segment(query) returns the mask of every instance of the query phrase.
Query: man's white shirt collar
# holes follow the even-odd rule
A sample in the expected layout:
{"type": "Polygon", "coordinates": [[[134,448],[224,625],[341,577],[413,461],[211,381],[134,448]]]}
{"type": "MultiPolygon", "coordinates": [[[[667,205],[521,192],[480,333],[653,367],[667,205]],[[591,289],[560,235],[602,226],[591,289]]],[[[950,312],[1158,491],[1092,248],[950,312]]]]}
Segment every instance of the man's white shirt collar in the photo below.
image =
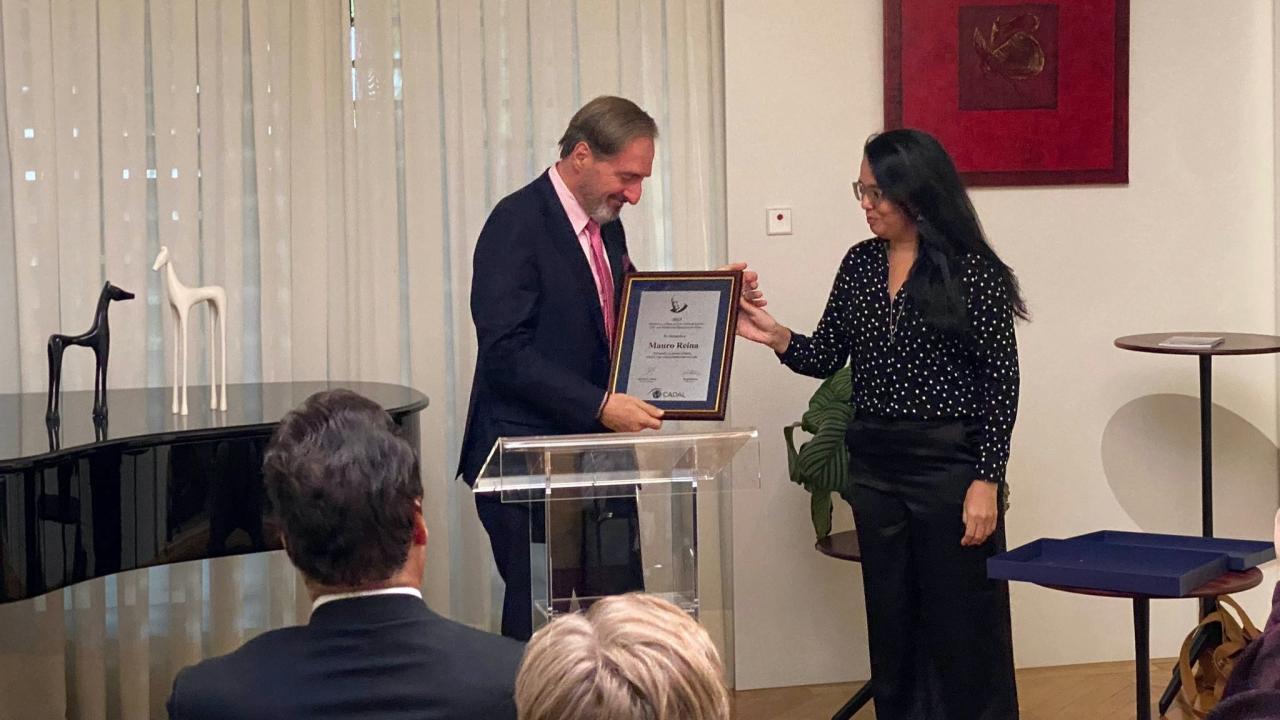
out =
{"type": "Polygon", "coordinates": [[[322,595],[314,600],[312,607],[313,612],[324,604],[340,600],[381,595],[410,595],[422,599],[422,594],[417,588],[407,587],[392,587],[373,590],[322,595]]]}

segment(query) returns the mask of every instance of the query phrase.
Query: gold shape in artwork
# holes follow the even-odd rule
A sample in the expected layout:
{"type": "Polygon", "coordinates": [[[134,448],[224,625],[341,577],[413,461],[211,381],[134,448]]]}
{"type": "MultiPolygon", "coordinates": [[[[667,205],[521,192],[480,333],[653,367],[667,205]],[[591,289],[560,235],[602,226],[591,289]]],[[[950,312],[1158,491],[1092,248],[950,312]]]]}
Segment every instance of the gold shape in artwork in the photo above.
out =
{"type": "Polygon", "coordinates": [[[1023,13],[1005,22],[998,15],[992,25],[989,36],[985,38],[979,29],[975,28],[973,34],[974,47],[979,56],[981,71],[987,75],[996,75],[1012,80],[1024,80],[1039,75],[1045,68],[1046,58],[1042,47],[1034,35],[1040,27],[1040,20],[1035,14],[1023,13]]]}

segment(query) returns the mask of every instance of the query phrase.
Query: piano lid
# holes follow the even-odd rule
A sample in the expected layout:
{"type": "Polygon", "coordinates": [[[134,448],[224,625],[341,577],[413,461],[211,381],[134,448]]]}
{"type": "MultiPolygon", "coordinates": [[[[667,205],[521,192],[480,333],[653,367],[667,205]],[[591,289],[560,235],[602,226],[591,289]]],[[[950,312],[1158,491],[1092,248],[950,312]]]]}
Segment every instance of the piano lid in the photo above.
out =
{"type": "Polygon", "coordinates": [[[62,396],[60,422],[55,431],[45,424],[47,393],[0,394],[0,472],[7,472],[61,455],[79,454],[104,445],[149,446],[171,441],[180,435],[189,440],[206,439],[274,425],[313,393],[344,387],[372,399],[394,416],[421,410],[429,405],[427,397],[417,390],[397,385],[365,382],[322,381],[227,385],[228,411],[220,412],[208,409],[209,386],[189,386],[189,416],[171,414],[172,388],[131,388],[108,390],[109,415],[105,427],[96,427],[92,417],[93,391],[67,391],[62,396]]]}
{"type": "MultiPolygon", "coordinates": [[[[64,392],[62,420],[57,432],[45,426],[45,394],[0,395],[0,604],[25,599],[92,578],[155,565],[279,549],[280,545],[262,479],[262,457],[270,435],[282,417],[316,391],[344,387],[377,401],[408,433],[408,440],[417,448],[418,412],[427,405],[427,397],[410,388],[376,383],[305,382],[228,386],[229,412],[221,413],[194,405],[189,416],[172,415],[170,388],[114,390],[109,394],[109,424],[96,427],[91,417],[93,392],[64,392]]],[[[208,389],[190,388],[196,399],[207,398],[208,389]]]]}

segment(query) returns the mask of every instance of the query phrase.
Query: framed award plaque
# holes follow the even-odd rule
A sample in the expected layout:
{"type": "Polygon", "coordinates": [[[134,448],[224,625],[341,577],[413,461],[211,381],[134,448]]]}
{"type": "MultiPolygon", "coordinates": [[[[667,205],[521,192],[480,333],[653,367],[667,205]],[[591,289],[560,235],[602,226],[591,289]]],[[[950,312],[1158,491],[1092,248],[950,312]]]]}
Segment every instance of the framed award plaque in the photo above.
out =
{"type": "Polygon", "coordinates": [[[664,420],[724,420],[742,281],[742,271],[706,271],[702,272],[630,272],[624,279],[609,387],[610,392],[631,394],[664,410],[664,420]]]}

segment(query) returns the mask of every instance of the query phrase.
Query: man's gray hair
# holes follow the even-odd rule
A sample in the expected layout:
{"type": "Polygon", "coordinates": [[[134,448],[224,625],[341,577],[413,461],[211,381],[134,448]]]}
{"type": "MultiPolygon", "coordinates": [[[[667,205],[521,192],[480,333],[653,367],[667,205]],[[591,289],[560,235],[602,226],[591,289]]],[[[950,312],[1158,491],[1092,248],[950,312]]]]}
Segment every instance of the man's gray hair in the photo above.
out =
{"type": "Polygon", "coordinates": [[[641,137],[657,139],[658,129],[654,119],[633,102],[625,98],[613,96],[600,96],[590,101],[575,113],[559,143],[561,159],[567,157],[580,142],[585,142],[593,154],[603,157],[611,157],[623,150],[630,141],[641,137]]]}

